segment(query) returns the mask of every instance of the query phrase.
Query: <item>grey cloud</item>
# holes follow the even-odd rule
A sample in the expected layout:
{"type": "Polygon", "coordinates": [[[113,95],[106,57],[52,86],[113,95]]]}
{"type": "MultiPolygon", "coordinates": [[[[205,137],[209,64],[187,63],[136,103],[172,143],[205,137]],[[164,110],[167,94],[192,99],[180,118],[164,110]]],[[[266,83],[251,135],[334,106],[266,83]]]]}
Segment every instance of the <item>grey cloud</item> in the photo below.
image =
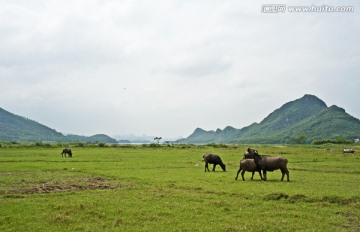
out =
{"type": "MultiPolygon", "coordinates": [[[[335,13],[261,14],[261,1],[249,3],[235,0],[217,1],[213,0],[181,1],[142,1],[138,0],[110,1],[89,0],[85,1],[25,1],[0,1],[0,107],[52,126],[59,131],[82,134],[88,134],[100,132],[112,134],[155,134],[161,136],[186,136],[195,128],[213,129],[227,126],[242,127],[260,120],[283,103],[300,97],[307,93],[318,95],[328,104],[338,104],[356,117],[360,116],[357,100],[359,96],[358,66],[360,59],[359,36],[360,20],[357,11],[360,7],[358,2],[349,2],[356,7],[356,13],[335,13]],[[88,126],[95,122],[100,122],[95,126],[88,126]]],[[[346,4],[341,1],[333,1],[334,5],[346,4]]],[[[291,0],[283,4],[294,4],[291,0]]]]}

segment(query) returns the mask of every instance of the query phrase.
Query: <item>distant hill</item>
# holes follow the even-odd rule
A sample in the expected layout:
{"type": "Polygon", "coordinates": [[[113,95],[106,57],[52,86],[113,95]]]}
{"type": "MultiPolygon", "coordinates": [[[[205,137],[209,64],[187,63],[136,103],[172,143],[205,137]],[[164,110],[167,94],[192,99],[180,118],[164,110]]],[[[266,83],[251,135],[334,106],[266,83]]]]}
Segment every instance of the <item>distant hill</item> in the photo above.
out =
{"type": "Polygon", "coordinates": [[[334,105],[329,107],[320,99],[313,95],[304,95],[302,98],[289,102],[274,111],[259,123],[254,123],[241,129],[237,129],[229,126],[222,130],[220,129],[208,131],[198,128],[188,137],[177,141],[180,143],[249,143],[270,144],[291,143],[299,142],[300,137],[302,141],[310,142],[316,139],[331,139],[339,137],[350,139],[360,138],[360,120],[346,113],[345,110],[334,105]]]}
{"type": "Polygon", "coordinates": [[[71,142],[78,142],[97,143],[117,143],[117,140],[107,135],[103,134],[95,134],[97,135],[87,136],[73,135],[69,135],[65,136],[65,140],[71,142]]]}
{"type": "Polygon", "coordinates": [[[57,142],[95,142],[112,143],[116,143],[116,140],[106,135],[101,134],[88,137],[87,136],[71,135],[64,136],[63,134],[57,131],[39,123],[27,118],[13,114],[1,108],[0,109],[0,141],[9,141],[32,142],[52,141],[57,142]]]}

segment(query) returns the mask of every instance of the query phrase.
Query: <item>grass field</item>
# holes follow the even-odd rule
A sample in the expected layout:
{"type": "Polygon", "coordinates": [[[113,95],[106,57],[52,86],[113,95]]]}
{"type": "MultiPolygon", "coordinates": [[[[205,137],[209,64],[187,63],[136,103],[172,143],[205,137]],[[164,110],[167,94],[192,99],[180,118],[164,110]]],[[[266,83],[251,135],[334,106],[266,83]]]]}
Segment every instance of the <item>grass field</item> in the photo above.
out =
{"type": "Polygon", "coordinates": [[[234,180],[238,168],[238,164],[248,146],[236,146],[218,147],[206,146],[166,147],[154,148],[138,146],[128,147],[72,147],[74,158],[61,158],[61,147],[0,147],[0,231],[360,231],[360,161],[358,153],[352,154],[341,154],[341,145],[301,146],[264,146],[254,145],[260,154],[281,155],[289,159],[290,182],[280,182],[281,172],[277,171],[268,173],[268,181],[261,181],[257,173],[250,182],[251,173],[244,174],[246,181],[234,180]],[[227,171],[223,172],[219,166],[216,172],[205,173],[202,157],[205,153],[214,153],[220,155],[227,166],[227,171]]]}

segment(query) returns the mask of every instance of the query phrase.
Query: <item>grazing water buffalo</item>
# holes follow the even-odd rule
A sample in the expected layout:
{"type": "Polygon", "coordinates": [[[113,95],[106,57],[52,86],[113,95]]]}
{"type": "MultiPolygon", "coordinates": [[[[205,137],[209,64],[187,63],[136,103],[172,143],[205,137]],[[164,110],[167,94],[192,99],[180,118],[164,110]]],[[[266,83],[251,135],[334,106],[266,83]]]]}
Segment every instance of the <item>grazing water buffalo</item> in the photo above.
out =
{"type": "Polygon", "coordinates": [[[241,173],[243,181],[245,181],[244,176],[245,171],[252,172],[252,175],[251,180],[253,180],[254,173],[257,171],[258,171],[261,178],[262,179],[263,179],[261,174],[261,170],[258,169],[256,164],[254,160],[252,159],[244,159],[240,161],[240,166],[236,176],[235,179],[236,181],[238,178],[238,174],[239,176],[240,171],[242,171],[241,173]]]}
{"type": "Polygon", "coordinates": [[[68,157],[72,157],[72,153],[71,149],[67,148],[64,148],[61,154],[62,154],[62,157],[66,157],[66,154],[68,154],[68,157]]]}
{"type": "Polygon", "coordinates": [[[254,161],[259,169],[263,171],[264,180],[268,180],[267,179],[266,171],[273,171],[279,169],[281,170],[282,174],[281,182],[282,181],[283,181],[285,173],[287,175],[287,179],[289,182],[289,172],[287,168],[287,165],[288,161],[285,157],[277,156],[259,155],[257,151],[252,149],[248,148],[247,152],[244,156],[245,159],[254,159],[254,161]]]}
{"type": "Polygon", "coordinates": [[[216,165],[220,165],[223,171],[226,171],[226,167],[219,156],[214,154],[207,154],[203,156],[205,164],[205,173],[208,169],[209,173],[210,171],[208,167],[208,163],[213,164],[213,168],[212,171],[216,171],[215,170],[216,165]]]}

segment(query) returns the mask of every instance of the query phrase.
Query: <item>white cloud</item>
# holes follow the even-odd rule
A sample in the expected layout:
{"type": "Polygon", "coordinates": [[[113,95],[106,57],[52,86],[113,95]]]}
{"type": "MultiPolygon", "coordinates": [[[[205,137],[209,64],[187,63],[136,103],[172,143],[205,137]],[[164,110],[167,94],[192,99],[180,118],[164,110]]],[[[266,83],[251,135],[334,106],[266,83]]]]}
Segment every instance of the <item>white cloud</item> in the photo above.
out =
{"type": "MultiPolygon", "coordinates": [[[[360,117],[357,100],[359,96],[358,66],[359,62],[359,25],[358,3],[353,1],[335,1],[332,5],[355,5],[355,13],[303,13],[261,14],[261,6],[265,2],[215,1],[145,1],[127,0],[121,1],[80,0],[76,1],[0,1],[0,106],[13,112],[36,120],[60,131],[82,134],[106,133],[111,134],[152,134],[160,136],[187,136],[197,127],[208,129],[223,128],[228,125],[242,127],[261,120],[276,108],[307,93],[318,95],[328,104],[338,104],[356,117],[360,117]]],[[[315,4],[312,2],[297,2],[297,4],[315,4]]]]}

